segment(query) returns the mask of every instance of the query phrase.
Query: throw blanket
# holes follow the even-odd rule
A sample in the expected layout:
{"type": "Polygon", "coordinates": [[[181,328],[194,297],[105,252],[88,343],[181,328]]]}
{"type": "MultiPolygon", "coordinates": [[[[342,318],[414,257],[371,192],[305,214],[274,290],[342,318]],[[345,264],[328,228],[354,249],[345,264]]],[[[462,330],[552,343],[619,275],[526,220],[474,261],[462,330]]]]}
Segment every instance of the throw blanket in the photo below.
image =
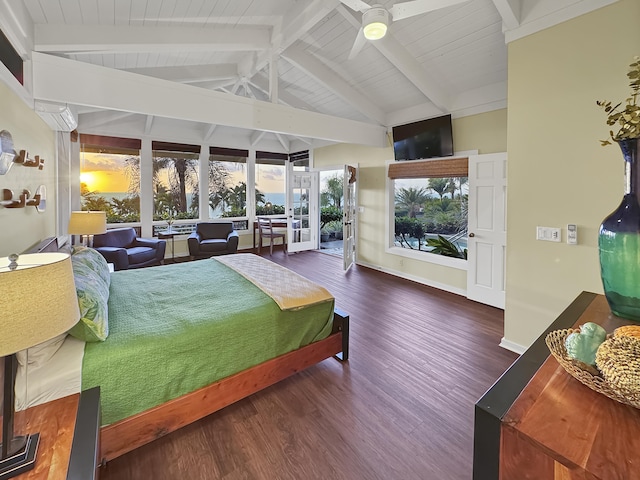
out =
{"type": "Polygon", "coordinates": [[[85,348],[82,376],[82,388],[87,389],[97,385],[101,387],[102,413],[103,424],[109,424],[161,404],[245,369],[328,336],[331,331],[333,315],[333,299],[301,309],[282,311],[270,297],[232,269],[213,259],[164,266],[114,272],[111,277],[109,304],[109,336],[105,342],[88,343],[85,348]]]}
{"type": "Polygon", "coordinates": [[[231,268],[250,281],[273,299],[282,310],[294,310],[318,303],[330,301],[334,298],[326,289],[291,271],[286,268],[255,255],[241,254],[234,254],[214,258],[231,268]]]}

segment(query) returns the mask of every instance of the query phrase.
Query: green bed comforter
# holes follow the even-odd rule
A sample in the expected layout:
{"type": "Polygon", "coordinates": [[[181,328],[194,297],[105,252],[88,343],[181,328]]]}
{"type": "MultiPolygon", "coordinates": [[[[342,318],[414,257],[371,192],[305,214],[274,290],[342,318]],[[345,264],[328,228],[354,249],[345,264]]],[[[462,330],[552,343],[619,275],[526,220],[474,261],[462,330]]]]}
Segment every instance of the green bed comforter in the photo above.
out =
{"type": "Polygon", "coordinates": [[[82,374],[82,389],[101,386],[102,422],[106,425],[138,413],[272,358],[329,336],[333,315],[333,300],[294,311],[281,311],[274,301],[249,281],[229,268],[212,259],[200,261],[134,270],[113,272],[111,279],[109,302],[109,336],[105,342],[86,344],[82,374]]]}

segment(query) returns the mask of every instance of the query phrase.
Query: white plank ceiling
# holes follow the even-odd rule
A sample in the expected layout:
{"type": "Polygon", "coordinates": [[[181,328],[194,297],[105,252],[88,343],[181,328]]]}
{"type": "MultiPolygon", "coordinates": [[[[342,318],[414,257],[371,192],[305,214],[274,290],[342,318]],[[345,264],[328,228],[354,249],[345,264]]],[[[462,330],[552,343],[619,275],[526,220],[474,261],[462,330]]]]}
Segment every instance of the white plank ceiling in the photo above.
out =
{"type": "MultiPolygon", "coordinates": [[[[353,59],[348,58],[363,16],[337,0],[22,0],[4,0],[13,19],[27,18],[31,24],[18,26],[26,38],[21,48],[110,69],[118,69],[218,92],[291,107],[292,116],[299,109],[363,123],[387,127],[448,113],[455,117],[506,107],[507,42],[615,1],[605,0],[469,0],[391,23],[386,38],[368,42],[353,59]]],[[[238,128],[218,119],[216,123],[190,122],[183,118],[172,126],[170,117],[157,122],[143,111],[121,112],[109,109],[107,105],[78,105],[79,129],[127,134],[164,135],[173,131],[193,139],[231,146],[254,143],[258,147],[294,151],[332,142],[332,138],[292,135],[287,131],[260,133],[259,128],[238,128]]],[[[400,1],[376,0],[386,10],[400,1]]],[[[441,4],[443,0],[419,0],[441,4]]]]}

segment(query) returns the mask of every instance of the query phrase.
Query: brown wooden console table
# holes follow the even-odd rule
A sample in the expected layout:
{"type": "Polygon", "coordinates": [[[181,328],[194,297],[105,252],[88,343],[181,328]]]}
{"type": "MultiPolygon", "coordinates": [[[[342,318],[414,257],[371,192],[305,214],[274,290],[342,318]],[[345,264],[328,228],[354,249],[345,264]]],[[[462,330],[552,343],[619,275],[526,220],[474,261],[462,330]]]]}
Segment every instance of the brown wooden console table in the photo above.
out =
{"type": "Polygon", "coordinates": [[[547,333],[552,330],[576,327],[586,322],[599,323],[610,333],[619,326],[634,323],[612,315],[604,296],[583,292],[577,298],[476,404],[474,440],[474,480],[545,480],[627,480],[640,479],[640,410],[617,402],[591,390],[569,375],[550,354],[544,340],[547,333]]]}

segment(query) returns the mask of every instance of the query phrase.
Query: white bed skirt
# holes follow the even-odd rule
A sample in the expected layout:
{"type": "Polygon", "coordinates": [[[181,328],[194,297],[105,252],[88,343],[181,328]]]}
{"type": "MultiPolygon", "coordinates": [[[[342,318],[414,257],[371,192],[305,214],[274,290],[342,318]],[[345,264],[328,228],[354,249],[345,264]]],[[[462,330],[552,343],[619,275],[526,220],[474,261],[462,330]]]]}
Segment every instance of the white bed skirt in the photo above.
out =
{"type": "Polygon", "coordinates": [[[61,347],[46,364],[38,367],[18,367],[15,392],[16,396],[16,410],[21,410],[79,392],[81,391],[82,365],[85,342],[72,337],[68,335],[61,347]]]}

